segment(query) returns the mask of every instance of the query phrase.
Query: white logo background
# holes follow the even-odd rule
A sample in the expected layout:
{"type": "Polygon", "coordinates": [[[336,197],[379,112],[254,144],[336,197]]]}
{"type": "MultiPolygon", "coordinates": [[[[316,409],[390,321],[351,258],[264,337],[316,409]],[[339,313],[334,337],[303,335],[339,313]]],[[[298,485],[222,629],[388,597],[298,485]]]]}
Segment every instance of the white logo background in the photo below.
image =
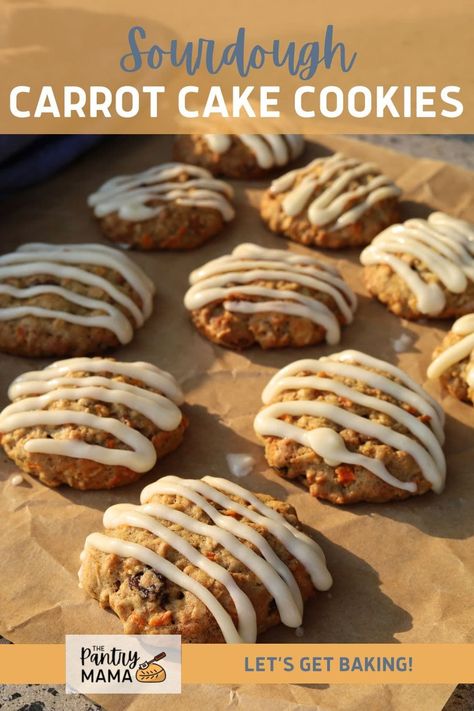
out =
{"type": "Polygon", "coordinates": [[[181,637],[176,635],[66,635],[66,693],[149,694],[177,694],[181,692],[181,637]],[[138,670],[142,682],[136,678],[138,670]]]}

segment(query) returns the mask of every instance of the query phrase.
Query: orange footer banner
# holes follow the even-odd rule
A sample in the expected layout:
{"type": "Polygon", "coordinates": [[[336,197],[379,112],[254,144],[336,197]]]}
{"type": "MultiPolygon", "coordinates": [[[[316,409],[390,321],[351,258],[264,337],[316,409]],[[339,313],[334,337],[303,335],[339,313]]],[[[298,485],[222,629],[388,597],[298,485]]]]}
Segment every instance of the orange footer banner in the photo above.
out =
{"type": "MultiPolygon", "coordinates": [[[[181,669],[182,683],[217,684],[325,683],[376,684],[445,684],[474,683],[474,644],[353,644],[235,645],[196,645],[182,645],[181,652],[181,669]]],[[[0,684],[36,683],[60,684],[66,682],[65,645],[55,644],[0,645],[0,684]]]]}

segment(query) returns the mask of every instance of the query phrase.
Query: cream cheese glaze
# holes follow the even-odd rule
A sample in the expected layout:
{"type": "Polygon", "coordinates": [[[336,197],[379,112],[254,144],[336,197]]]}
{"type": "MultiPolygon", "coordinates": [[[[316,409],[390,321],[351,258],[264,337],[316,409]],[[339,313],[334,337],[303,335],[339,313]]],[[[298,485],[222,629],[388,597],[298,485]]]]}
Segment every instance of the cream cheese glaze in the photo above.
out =
{"type": "MultiPolygon", "coordinates": [[[[304,146],[304,140],[303,136],[296,134],[239,134],[238,137],[242,142],[254,155],[258,166],[263,169],[270,169],[276,167],[283,166],[295,159],[303,152],[304,146]]],[[[203,137],[206,141],[210,149],[216,153],[222,154],[228,151],[232,144],[232,137],[229,135],[215,134],[204,134],[203,137]]]]}
{"type": "Polygon", "coordinates": [[[25,442],[25,451],[86,459],[107,465],[125,466],[136,472],[145,472],[152,468],[156,461],[156,452],[152,442],[139,431],[115,418],[98,416],[89,412],[67,409],[47,409],[50,404],[61,400],[76,401],[83,399],[122,405],[143,415],[161,430],[172,431],[180,425],[182,415],[178,405],[182,403],[183,396],[173,376],[149,363],[141,362],[127,363],[101,358],[89,358],[83,357],[58,361],[40,371],[32,371],[23,374],[14,380],[8,391],[9,398],[15,401],[0,413],[0,432],[5,433],[16,429],[39,426],[57,426],[73,424],[98,430],[111,434],[129,449],[113,449],[75,439],[33,438],[25,442]],[[159,393],[115,379],[113,375],[134,379],[160,392],[159,393]]]}
{"type": "Polygon", "coordinates": [[[366,266],[384,264],[388,265],[406,284],[416,297],[417,307],[420,312],[429,316],[435,316],[443,311],[446,304],[446,297],[439,283],[425,281],[420,273],[400,256],[404,254],[420,261],[430,272],[436,276],[447,291],[456,294],[464,293],[470,281],[474,281],[474,227],[465,221],[457,219],[440,212],[434,212],[426,219],[411,219],[401,224],[393,225],[381,232],[361,254],[361,263],[366,266]]]}
{"type": "MultiPolygon", "coordinates": [[[[288,626],[298,628],[302,623],[303,603],[298,585],[290,569],[280,558],[262,535],[242,520],[221,513],[217,506],[234,512],[266,529],[305,567],[315,587],[320,590],[328,590],[332,583],[322,550],[311,538],[288,523],[285,518],[246,489],[225,479],[207,476],[200,480],[184,479],[167,475],[142,490],[140,506],[124,504],[112,506],[104,514],[104,528],[111,529],[126,525],[144,529],[166,542],[183,555],[195,566],[222,584],[228,591],[235,605],[238,622],[236,627],[229,614],[210,590],[162,556],[146,547],[113,536],[96,533],[88,535],[81,558],[83,564],[90,547],[125,558],[132,557],[149,566],[194,595],[208,608],[218,624],[227,643],[256,642],[257,624],[255,611],[250,600],[227,570],[216,562],[210,560],[180,535],[179,530],[172,530],[160,522],[165,521],[175,524],[182,529],[207,537],[220,544],[257,576],[275,600],[282,622],[288,626]],[[213,524],[207,524],[169,506],[153,501],[153,497],[159,494],[173,494],[191,501],[208,515],[213,524]],[[237,503],[228,495],[240,497],[245,503],[237,503]],[[247,541],[257,552],[242,542],[247,541]]],[[[81,582],[82,565],[78,575],[81,582]]]]}
{"type": "Polygon", "coordinates": [[[222,301],[224,309],[231,312],[252,314],[266,312],[276,312],[308,319],[326,329],[326,341],[331,344],[339,343],[340,337],[340,325],[336,314],[317,298],[317,294],[307,295],[291,289],[276,289],[277,282],[285,281],[331,296],[340,315],[346,324],[352,322],[357,303],[355,295],[336,270],[315,258],[281,250],[267,249],[251,243],[244,243],[235,248],[232,253],[213,260],[190,274],[191,286],[185,296],[184,302],[187,309],[191,311],[201,308],[215,301],[222,301]],[[251,283],[257,281],[275,282],[275,287],[265,287],[251,283]],[[257,301],[249,301],[241,297],[257,297],[257,301]]]}
{"type": "Polygon", "coordinates": [[[287,193],[282,203],[282,209],[288,216],[295,216],[305,211],[309,222],[313,225],[323,227],[332,223],[331,229],[336,230],[344,228],[358,220],[368,210],[379,201],[400,196],[401,191],[388,176],[382,175],[375,164],[346,157],[339,152],[329,157],[317,158],[301,169],[293,170],[271,182],[270,193],[275,195],[287,193]],[[375,173],[369,181],[356,187],[350,187],[353,181],[375,173]]]}
{"type": "MultiPolygon", "coordinates": [[[[460,318],[452,325],[451,332],[461,337],[456,343],[454,343],[443,351],[434,359],[428,368],[427,373],[429,379],[436,379],[453,366],[470,357],[474,350],[474,312],[460,318]]],[[[467,368],[466,381],[470,387],[474,387],[474,363],[467,368]]]]}
{"type": "Polygon", "coordinates": [[[235,214],[231,201],[234,192],[230,185],[213,177],[211,173],[203,168],[182,163],[173,162],[152,167],[140,173],[114,177],[103,184],[98,191],[89,196],[88,203],[97,218],[102,218],[115,212],[123,220],[136,222],[147,220],[158,216],[168,203],[173,202],[179,205],[216,209],[225,221],[231,221],[235,214]],[[181,182],[179,178],[185,172],[188,178],[181,182]]]}
{"type": "Polygon", "coordinates": [[[255,431],[260,435],[292,440],[313,450],[330,466],[347,464],[364,467],[391,486],[411,492],[416,492],[416,484],[399,480],[391,474],[382,461],[348,450],[340,434],[328,426],[309,430],[281,419],[285,416],[301,417],[308,416],[325,418],[344,429],[348,428],[396,449],[409,453],[418,465],[423,475],[438,494],[443,490],[446,472],[445,458],[442,451],[444,416],[441,408],[429,395],[406,374],[395,366],[357,351],[347,350],[316,360],[309,359],[293,362],[275,374],[264,390],[262,396],[264,407],[254,420],[255,431]],[[341,398],[385,414],[408,429],[411,436],[399,433],[390,427],[351,412],[338,405],[318,400],[303,399],[284,401],[274,401],[283,392],[310,388],[335,395],[341,398]],[[428,425],[399,406],[382,398],[360,392],[357,388],[336,380],[329,376],[351,378],[409,405],[427,418],[428,425]]]}
{"type": "Polygon", "coordinates": [[[0,321],[8,321],[27,316],[49,319],[58,319],[88,327],[104,328],[113,332],[121,344],[128,343],[132,339],[134,328],[140,327],[151,314],[153,303],[154,285],[144,272],[124,254],[113,248],[97,244],[54,245],[39,243],[24,244],[14,252],[0,257],[0,293],[14,298],[19,304],[0,309],[0,321]],[[5,283],[6,280],[33,277],[38,275],[50,275],[60,279],[70,280],[94,289],[101,289],[115,303],[109,303],[100,298],[92,298],[76,293],[72,288],[51,284],[43,284],[20,288],[5,283]],[[90,310],[90,314],[75,314],[64,310],[47,308],[37,305],[22,304],[23,300],[43,295],[58,295],[71,304],[90,310]],[[141,299],[141,306],[137,305],[127,294],[105,278],[87,268],[103,267],[117,271],[141,299]],[[127,315],[119,307],[126,309],[127,315]]]}

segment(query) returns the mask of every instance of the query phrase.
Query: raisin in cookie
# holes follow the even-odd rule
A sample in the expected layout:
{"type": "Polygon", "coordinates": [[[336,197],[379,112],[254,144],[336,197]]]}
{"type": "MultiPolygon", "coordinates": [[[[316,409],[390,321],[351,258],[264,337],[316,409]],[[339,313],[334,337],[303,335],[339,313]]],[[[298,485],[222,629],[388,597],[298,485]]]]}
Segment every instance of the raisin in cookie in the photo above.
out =
{"type": "Polygon", "coordinates": [[[308,487],[311,495],[338,504],[354,503],[359,501],[380,502],[402,499],[431,490],[442,492],[445,476],[445,461],[442,449],[444,416],[440,406],[400,368],[357,351],[344,351],[325,358],[297,361],[284,368],[273,377],[263,392],[264,407],[255,419],[255,430],[264,442],[267,462],[286,478],[302,480],[308,487]]]}
{"type": "Polygon", "coordinates": [[[261,135],[251,134],[229,135],[206,134],[202,135],[182,135],[177,137],[174,150],[176,158],[184,162],[201,166],[209,170],[216,175],[222,175],[233,178],[248,179],[260,178],[264,177],[276,169],[287,165],[303,153],[305,145],[304,137],[296,134],[269,134],[261,135]]]}
{"type": "Polygon", "coordinates": [[[468,223],[439,212],[433,212],[427,220],[411,219],[402,224],[393,225],[375,238],[371,245],[361,253],[361,262],[365,267],[365,279],[368,290],[391,311],[398,316],[409,319],[430,318],[449,318],[461,316],[474,310],[474,227],[468,223]]]}
{"type": "Polygon", "coordinates": [[[313,257],[281,250],[267,249],[254,244],[240,244],[232,253],[213,260],[192,273],[190,277],[191,286],[185,297],[185,305],[191,313],[194,324],[210,341],[230,348],[241,349],[257,344],[265,349],[291,346],[295,347],[314,345],[325,340],[331,344],[339,343],[341,326],[351,323],[356,306],[356,297],[337,271],[328,264],[313,257]]]}
{"type": "Polygon", "coordinates": [[[149,169],[141,173],[116,177],[104,183],[98,191],[88,197],[88,204],[92,208],[102,231],[111,241],[142,250],[175,249],[189,249],[199,246],[222,230],[223,226],[234,218],[234,210],[232,205],[233,189],[224,182],[213,178],[210,172],[202,168],[181,163],[167,163],[149,169]]]}
{"type": "Polygon", "coordinates": [[[398,201],[401,191],[387,176],[383,175],[375,164],[357,160],[338,153],[328,157],[315,159],[304,168],[291,171],[274,180],[261,201],[261,216],[271,230],[307,246],[340,249],[368,244],[380,231],[398,219],[398,201]]]}
{"type": "Polygon", "coordinates": [[[439,379],[444,388],[453,396],[463,401],[474,404],[474,312],[463,316],[454,323],[450,331],[445,337],[440,345],[434,352],[432,361],[427,372],[429,378],[433,380],[439,379]]]}
{"type": "Polygon", "coordinates": [[[40,479],[44,484],[54,487],[64,483],[76,489],[108,489],[132,482],[154,467],[157,460],[175,449],[181,442],[187,422],[178,406],[182,401],[182,394],[172,375],[148,363],[126,363],[104,358],[75,358],[54,363],[42,370],[24,373],[10,385],[9,396],[12,403],[0,413],[1,443],[6,453],[22,470],[40,479]]]}
{"type": "Polygon", "coordinates": [[[131,341],[134,333],[152,313],[154,285],[142,270],[127,256],[114,248],[96,244],[58,245],[34,243],[21,246],[14,252],[0,257],[0,351],[28,357],[65,356],[95,354],[131,341]]]}
{"type": "Polygon", "coordinates": [[[320,547],[299,529],[298,519],[293,507],[269,496],[257,495],[225,479],[210,477],[196,480],[167,476],[148,486],[142,492],[140,506],[123,504],[110,507],[104,514],[104,533],[91,533],[86,540],[79,576],[81,587],[105,608],[111,608],[121,620],[127,634],[179,634],[186,643],[244,642],[253,643],[259,633],[279,623],[296,628],[302,624],[303,602],[315,594],[316,590],[327,590],[332,582],[320,547]]]}

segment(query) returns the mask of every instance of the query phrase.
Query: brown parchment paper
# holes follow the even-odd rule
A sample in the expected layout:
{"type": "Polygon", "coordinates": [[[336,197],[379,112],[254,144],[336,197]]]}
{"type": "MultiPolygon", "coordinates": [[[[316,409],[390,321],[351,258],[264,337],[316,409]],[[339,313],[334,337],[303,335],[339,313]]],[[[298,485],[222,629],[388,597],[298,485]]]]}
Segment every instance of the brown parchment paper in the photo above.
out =
{"type": "MultiPolygon", "coordinates": [[[[449,464],[447,486],[443,495],[430,494],[395,504],[337,507],[312,499],[303,488],[282,479],[268,469],[251,425],[260,404],[260,393],[274,370],[297,358],[323,355],[331,351],[327,346],[265,353],[257,349],[237,354],[212,345],[195,332],[181,303],[190,270],[246,241],[299,251],[304,249],[268,232],[260,222],[256,208],[265,183],[236,183],[237,219],[219,236],[201,248],[188,253],[136,253],[131,256],[156,280],[157,292],[155,312],[131,344],[114,354],[123,360],[147,359],[174,373],[185,390],[190,426],[182,446],[136,484],[107,492],[76,492],[66,487],[52,491],[29,477],[17,488],[8,481],[15,468],[2,453],[0,480],[0,633],[13,642],[62,642],[66,633],[122,633],[117,617],[100,609],[95,601],[86,598],[76,585],[79,556],[86,534],[100,529],[102,512],[111,504],[124,501],[137,502],[141,488],[161,474],[197,477],[207,474],[229,476],[224,455],[230,452],[249,452],[257,462],[253,473],[243,480],[244,486],[289,500],[324,549],[335,581],[332,591],[320,594],[305,610],[303,642],[473,642],[474,557],[472,553],[474,476],[473,409],[441,394],[436,384],[427,386],[446,409],[446,450],[449,464]]],[[[114,174],[136,171],[171,158],[171,140],[164,137],[113,138],[50,181],[0,204],[1,250],[8,251],[27,241],[68,242],[98,242],[102,239],[85,203],[88,193],[114,174]]],[[[276,686],[186,687],[181,697],[166,698],[168,709],[208,708],[309,709],[440,709],[452,690],[449,686],[276,686]]],[[[366,296],[357,252],[324,253],[326,258],[337,265],[361,299],[354,324],[345,329],[340,347],[361,349],[399,365],[422,384],[431,352],[449,326],[442,322],[410,323],[401,321],[366,296]],[[397,354],[394,343],[404,333],[410,340],[404,352],[397,354]]],[[[431,160],[420,160],[343,138],[326,138],[320,143],[312,141],[304,160],[335,149],[375,161],[404,188],[403,216],[426,215],[433,208],[474,220],[474,174],[431,160]]],[[[4,407],[8,382],[25,370],[42,367],[48,362],[1,355],[0,398],[4,407]]],[[[97,697],[107,709],[143,711],[163,705],[161,697],[97,697]]],[[[261,637],[262,642],[297,642],[294,632],[281,625],[261,637]]]]}

